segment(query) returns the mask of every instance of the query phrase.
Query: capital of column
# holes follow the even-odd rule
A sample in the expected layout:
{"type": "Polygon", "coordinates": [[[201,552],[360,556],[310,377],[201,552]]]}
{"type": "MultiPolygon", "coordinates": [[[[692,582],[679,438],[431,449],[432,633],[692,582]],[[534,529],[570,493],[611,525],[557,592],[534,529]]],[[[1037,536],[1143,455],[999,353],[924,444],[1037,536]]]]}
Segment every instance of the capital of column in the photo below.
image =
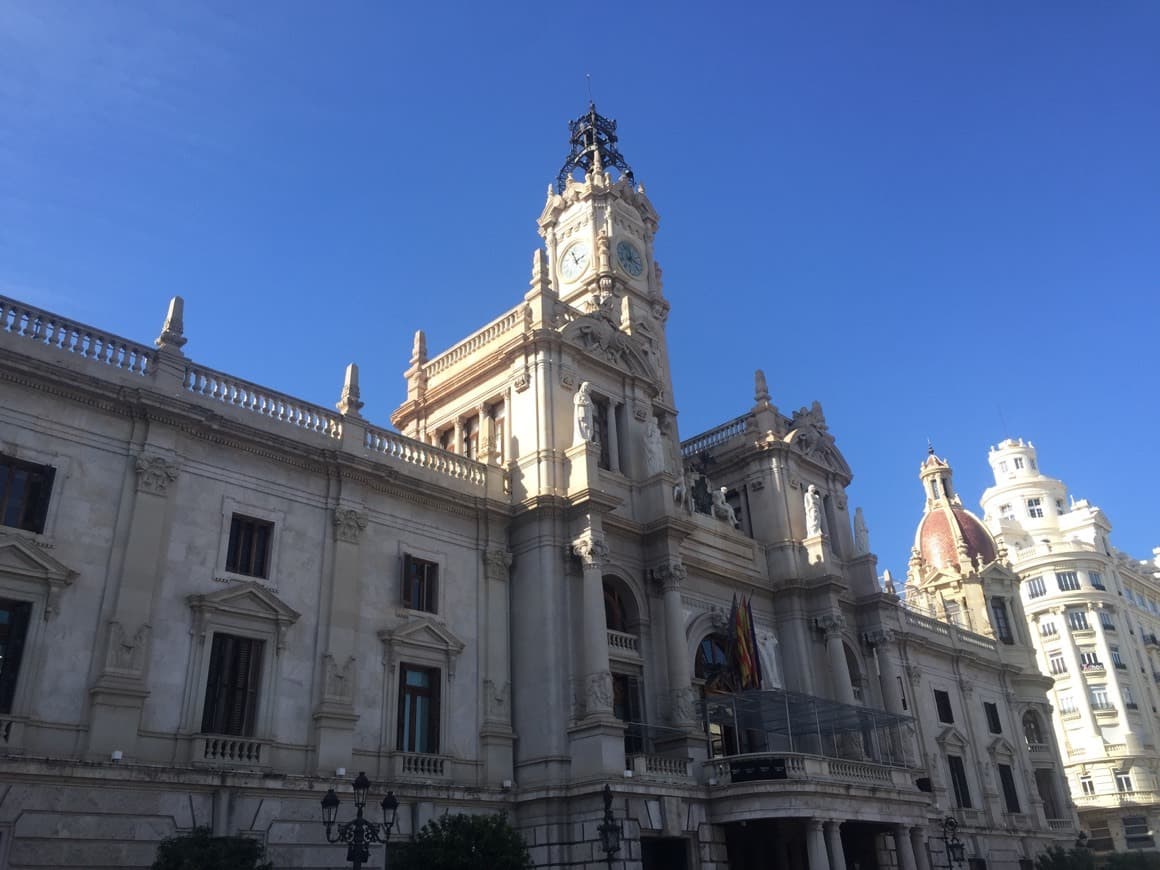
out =
{"type": "Polygon", "coordinates": [[[839,830],[842,823],[840,820],[824,820],[823,823],[827,833],[839,830]]]}
{"type": "Polygon", "coordinates": [[[846,622],[840,613],[832,613],[816,618],[815,623],[819,630],[823,632],[827,642],[834,638],[839,638],[846,622]]]}
{"type": "Polygon", "coordinates": [[[823,821],[819,819],[813,818],[808,821],[808,827],[811,832],[816,833],[823,833],[823,821]]]}
{"type": "Polygon", "coordinates": [[[490,549],[484,551],[482,555],[485,573],[485,577],[489,580],[506,581],[512,560],[512,555],[509,551],[501,549],[490,549]]]}
{"type": "Polygon", "coordinates": [[[673,558],[655,567],[650,570],[650,578],[661,592],[677,591],[687,578],[687,570],[680,560],[673,558]]]}
{"type": "Polygon", "coordinates": [[[864,642],[871,648],[877,648],[885,646],[891,643],[894,638],[894,630],[880,627],[875,629],[868,631],[863,635],[864,642]]]}
{"type": "Polygon", "coordinates": [[[610,553],[602,535],[589,532],[574,540],[571,545],[572,553],[578,557],[585,569],[601,568],[607,560],[610,553]]]}

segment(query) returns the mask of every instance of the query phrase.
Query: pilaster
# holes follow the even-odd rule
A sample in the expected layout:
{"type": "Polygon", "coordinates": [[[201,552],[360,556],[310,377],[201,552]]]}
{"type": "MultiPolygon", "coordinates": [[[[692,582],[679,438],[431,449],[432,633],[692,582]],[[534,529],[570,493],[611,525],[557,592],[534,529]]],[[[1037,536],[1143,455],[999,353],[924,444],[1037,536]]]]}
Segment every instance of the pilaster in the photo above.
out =
{"type": "Polygon", "coordinates": [[[498,547],[485,550],[482,555],[485,587],[484,622],[479,626],[484,640],[483,661],[484,721],[480,732],[486,782],[494,787],[513,778],[514,754],[514,733],[511,721],[511,678],[509,636],[509,571],[512,560],[511,552],[498,547]]]}

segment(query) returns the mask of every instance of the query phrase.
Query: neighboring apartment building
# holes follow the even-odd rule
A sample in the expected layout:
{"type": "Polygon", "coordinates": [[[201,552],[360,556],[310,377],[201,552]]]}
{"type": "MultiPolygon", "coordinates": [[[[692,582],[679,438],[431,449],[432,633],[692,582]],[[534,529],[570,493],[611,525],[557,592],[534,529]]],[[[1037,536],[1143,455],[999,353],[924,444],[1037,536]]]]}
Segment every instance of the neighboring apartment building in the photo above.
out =
{"type": "Polygon", "coordinates": [[[401,800],[398,841],[441,812],[507,811],[526,835],[537,867],[603,868],[601,791],[610,784],[623,839],[615,861],[626,870],[755,868],[931,870],[947,866],[950,817],[972,867],[1015,870],[1048,844],[1071,844],[1077,832],[1050,729],[1043,683],[1023,634],[1015,580],[981,525],[961,557],[948,467],[928,461],[921,474],[928,496],[911,582],[930,590],[960,589],[967,624],[920,614],[880,587],[864,524],[851,516],[845,491],[852,477],[818,404],[783,415],[758,375],[753,409],[704,434],[680,441],[664,329],[669,312],[652,246],[659,219],[616,148],[615,126],[592,109],[572,124],[572,152],[543,210],[530,290],[507,311],[449,350],[432,357],[417,333],[394,433],[362,417],[356,367],[348,368],[336,412],[201,365],[185,354],[181,300],[174,300],[155,349],[14,301],[0,298],[0,644],[0,867],[147,867],[160,837],[199,824],[263,839],[276,866],[338,867],[343,851],[324,842],[318,801],[335,785],[349,808],[347,780],[360,769],[401,800]],[[730,662],[736,600],[752,606],[753,671],[740,686],[730,662]],[[988,607],[1004,596],[1006,622],[988,607]]]}
{"type": "Polygon", "coordinates": [[[1102,511],[1085,500],[1069,500],[1065,484],[1040,472],[1036,448],[1028,441],[1008,439],[991,449],[988,457],[996,481],[981,496],[985,519],[1021,577],[1023,605],[1038,653],[1040,669],[1055,680],[1053,724],[1067,763],[1069,786],[1091,847],[1098,851],[1157,848],[1155,833],[1160,822],[1160,752],[1157,747],[1160,664],[1160,564],[1134,561],[1109,545],[1111,525],[1102,511]]]}

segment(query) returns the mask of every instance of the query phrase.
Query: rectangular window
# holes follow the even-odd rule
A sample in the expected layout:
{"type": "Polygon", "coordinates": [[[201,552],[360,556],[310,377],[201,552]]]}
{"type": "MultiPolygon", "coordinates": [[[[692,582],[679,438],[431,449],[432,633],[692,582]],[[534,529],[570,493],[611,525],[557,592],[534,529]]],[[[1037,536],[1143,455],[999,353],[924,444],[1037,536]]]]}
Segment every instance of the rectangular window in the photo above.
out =
{"type": "Polygon", "coordinates": [[[1063,572],[1057,572],[1056,576],[1058,587],[1061,591],[1072,591],[1081,589],[1077,573],[1073,571],[1065,571],[1063,572]]]}
{"type": "Polygon", "coordinates": [[[1105,590],[1106,588],[1102,580],[1102,576],[1099,572],[1091,571],[1089,573],[1089,579],[1093,588],[1101,590],[1105,590]]]}
{"type": "Polygon", "coordinates": [[[1024,461],[1022,457],[1014,457],[1014,468],[1018,470],[1024,468],[1024,461]]]}
{"type": "Polygon", "coordinates": [[[984,702],[985,713],[990,733],[995,734],[1002,734],[1002,727],[997,704],[990,702],[984,702]]]}
{"type": "Polygon", "coordinates": [[[625,751],[627,755],[637,755],[645,752],[640,682],[636,677],[617,673],[612,673],[613,697],[613,712],[616,717],[626,724],[625,737],[625,751]]]}
{"type": "Polygon", "coordinates": [[[1107,689],[1105,685],[1094,685],[1089,688],[1089,692],[1090,702],[1093,710],[1105,710],[1113,708],[1108,697],[1107,689]]]}
{"type": "Polygon", "coordinates": [[[1139,816],[1123,817],[1124,831],[1129,849],[1150,849],[1155,845],[1148,823],[1147,817],[1139,816]]]}
{"type": "Polygon", "coordinates": [[[439,753],[439,711],[440,693],[439,689],[440,673],[437,669],[403,664],[400,667],[400,685],[398,715],[397,750],[405,752],[435,754],[439,753]]]}
{"type": "Polygon", "coordinates": [[[900,675],[896,677],[898,685],[899,696],[901,700],[902,709],[905,711],[909,709],[908,704],[905,687],[902,677],[900,675]]]}
{"type": "Polygon", "coordinates": [[[1031,498],[1026,500],[1026,505],[1029,518],[1042,518],[1044,515],[1041,498],[1031,498]]]}
{"type": "Polygon", "coordinates": [[[1132,710],[1138,709],[1138,706],[1134,699],[1134,696],[1130,687],[1125,685],[1121,690],[1122,695],[1126,708],[1132,710]]]}
{"type": "Polygon", "coordinates": [[[1061,714],[1069,714],[1077,712],[1077,707],[1074,698],[1070,692],[1060,692],[1057,697],[1061,714]]]}
{"type": "Polygon", "coordinates": [[[252,737],[254,734],[264,641],[215,632],[213,638],[201,729],[203,733],[252,737]]]}
{"type": "Polygon", "coordinates": [[[1040,630],[1041,636],[1048,637],[1053,636],[1058,634],[1058,629],[1054,621],[1055,620],[1045,619],[1040,622],[1040,630]]]}
{"type": "Polygon", "coordinates": [[[506,459],[506,407],[504,401],[500,401],[490,407],[489,412],[492,422],[492,437],[493,441],[492,448],[495,461],[499,464],[505,463],[506,459]]]}
{"type": "Polygon", "coordinates": [[[1120,651],[1118,646],[1110,646],[1109,649],[1111,659],[1114,665],[1118,669],[1126,669],[1127,665],[1123,662],[1120,651]]]}
{"type": "Polygon", "coordinates": [[[971,808],[972,804],[963,760],[960,756],[948,755],[947,757],[951,780],[957,806],[961,808],[971,808]]]}
{"type": "Polygon", "coordinates": [[[1066,664],[1062,653],[1052,653],[1048,659],[1050,674],[1062,674],[1067,672],[1066,664]]]}
{"type": "Polygon", "coordinates": [[[0,599],[0,714],[7,714],[11,712],[27,631],[31,609],[31,603],[0,599]]]}
{"type": "Polygon", "coordinates": [[[268,578],[270,550],[273,535],[274,523],[236,513],[232,515],[226,563],[226,570],[233,573],[260,578],[268,578]]]}
{"type": "Polygon", "coordinates": [[[1034,599],[1040,597],[1046,594],[1046,590],[1045,583],[1042,576],[1037,576],[1029,579],[1026,583],[1026,587],[1028,591],[1028,599],[1034,599]]]}
{"type": "Polygon", "coordinates": [[[1005,600],[1001,597],[993,597],[991,601],[991,608],[994,621],[995,634],[1000,641],[1009,645],[1015,643],[1009,619],[1005,600]]]}
{"type": "Polygon", "coordinates": [[[1090,836],[1087,842],[1087,847],[1093,851],[1099,852],[1112,851],[1114,847],[1107,820],[1093,820],[1091,823],[1090,836]]]}
{"type": "Polygon", "coordinates": [[[998,464],[999,471],[1002,473],[1006,473],[1008,470],[1008,464],[1006,460],[1001,460],[998,464]]]}
{"type": "Polygon", "coordinates": [[[468,459],[479,460],[480,436],[480,417],[476,415],[465,419],[462,423],[462,434],[463,440],[461,454],[468,459]]]}
{"type": "Polygon", "coordinates": [[[438,564],[406,554],[404,558],[404,571],[402,597],[404,607],[414,610],[436,613],[437,609],[438,564]]]}
{"type": "Polygon", "coordinates": [[[1107,631],[1116,631],[1116,626],[1113,616],[1108,611],[1102,610],[1099,613],[1101,626],[1107,631]]]}
{"type": "Polygon", "coordinates": [[[943,723],[953,723],[954,719],[953,712],[948,692],[936,689],[934,692],[939,721],[943,723]]]}
{"type": "Polygon", "coordinates": [[[1089,630],[1090,626],[1087,619],[1086,612],[1081,610],[1068,610],[1067,615],[1068,623],[1072,630],[1078,631],[1089,630]]]}
{"type": "Polygon", "coordinates": [[[43,533],[55,471],[53,467],[25,462],[11,457],[0,455],[0,524],[38,534],[43,533]]]}
{"type": "Polygon", "coordinates": [[[1121,793],[1131,793],[1134,789],[1129,771],[1120,771],[1115,773],[1115,779],[1117,791],[1121,793]]]}
{"type": "Polygon", "coordinates": [[[1011,503],[1000,504],[1000,519],[1014,519],[1014,511],[1011,503]]]}
{"type": "Polygon", "coordinates": [[[1003,791],[1006,807],[1008,813],[1020,813],[1021,810],[1012,770],[1010,766],[1006,764],[998,764],[997,766],[1003,791]]]}
{"type": "Polygon", "coordinates": [[[1091,775],[1085,775],[1080,778],[1081,791],[1085,795],[1091,795],[1095,794],[1095,787],[1093,779],[1091,775]]]}
{"type": "Polygon", "coordinates": [[[609,430],[609,406],[606,400],[593,397],[592,402],[594,432],[593,439],[597,442],[599,449],[598,466],[606,470],[611,470],[611,454],[609,430]]]}
{"type": "Polygon", "coordinates": [[[1082,670],[1089,671],[1104,670],[1103,664],[1098,660],[1098,654],[1092,649],[1079,652],[1079,659],[1082,670]]]}

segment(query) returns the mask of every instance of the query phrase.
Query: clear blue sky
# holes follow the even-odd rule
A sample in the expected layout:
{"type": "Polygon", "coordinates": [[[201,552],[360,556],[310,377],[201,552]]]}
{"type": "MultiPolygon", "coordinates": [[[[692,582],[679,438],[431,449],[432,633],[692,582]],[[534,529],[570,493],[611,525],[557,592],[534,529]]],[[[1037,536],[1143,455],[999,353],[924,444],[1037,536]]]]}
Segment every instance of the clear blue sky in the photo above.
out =
{"type": "Polygon", "coordinates": [[[753,369],[765,368],[775,403],[787,411],[819,399],[856,476],[851,499],[864,507],[881,566],[902,574],[922,503],[916,475],[929,436],[956,467],[959,488],[973,509],[987,480],[986,448],[1009,433],[1037,442],[1043,468],[1107,510],[1117,545],[1141,557],[1160,544],[1156,336],[1160,222],[1160,4],[1119,2],[718,4],[165,2],[0,0],[0,291],[140,340],[156,336],[169,294],[187,298],[187,353],[199,361],[329,406],[338,399],[344,365],[359,362],[367,416],[382,424],[400,401],[413,330],[424,327],[435,353],[516,303],[526,290],[543,195],[566,153],[567,120],[585,109],[587,72],[599,110],[620,120],[622,149],[662,215],[657,250],[672,307],[669,332],[682,436],[689,437],[751,406],[753,369]]]}

